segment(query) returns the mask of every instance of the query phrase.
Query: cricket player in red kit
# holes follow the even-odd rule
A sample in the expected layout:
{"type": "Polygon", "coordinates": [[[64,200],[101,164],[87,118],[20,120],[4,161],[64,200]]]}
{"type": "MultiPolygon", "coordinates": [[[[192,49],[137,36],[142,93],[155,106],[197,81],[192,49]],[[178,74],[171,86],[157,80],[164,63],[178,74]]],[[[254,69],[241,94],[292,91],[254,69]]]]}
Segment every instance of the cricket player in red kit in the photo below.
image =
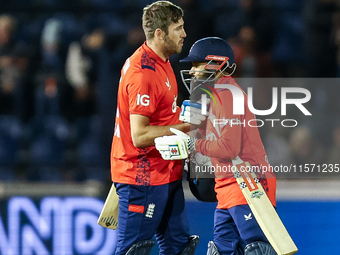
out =
{"type": "MultiPolygon", "coordinates": [[[[204,155],[209,156],[215,169],[216,182],[215,189],[217,196],[218,203],[217,208],[224,209],[228,209],[241,204],[247,205],[247,202],[234,178],[233,173],[225,170],[230,170],[232,165],[231,159],[239,156],[242,160],[247,161],[253,166],[267,170],[270,169],[267,159],[266,153],[262,143],[258,129],[252,125],[248,125],[249,120],[255,119],[253,113],[245,106],[245,115],[233,115],[233,96],[230,90],[221,88],[216,90],[222,102],[222,106],[211,105],[209,115],[206,125],[206,135],[207,139],[200,139],[196,141],[196,151],[204,155]]],[[[268,180],[261,182],[266,191],[271,191],[268,195],[273,205],[276,206],[275,197],[275,176],[272,172],[268,171],[267,176],[263,176],[268,180]],[[274,186],[269,188],[269,184],[274,186]]],[[[237,84],[233,78],[229,77],[221,77],[215,84],[230,84],[237,87],[241,90],[243,89],[237,84]]],[[[247,104],[247,95],[244,93],[245,105],[247,104]]]]}
{"type": "Polygon", "coordinates": [[[121,71],[121,77],[118,90],[117,109],[114,134],[111,153],[111,176],[119,196],[118,230],[118,240],[115,255],[149,254],[155,237],[158,243],[160,254],[193,255],[198,243],[198,236],[189,237],[189,226],[185,206],[182,184],[182,161],[165,161],[154,145],[154,139],[159,136],[170,135],[169,127],[174,127],[185,132],[189,131],[190,124],[180,122],[179,117],[180,109],[177,105],[178,93],[176,78],[169,60],[171,54],[180,53],[186,36],[184,29],[183,12],[181,8],[167,1],[157,1],[143,9],[143,27],[146,37],[146,42],[127,59],[121,71]]]}
{"type": "MultiPolygon", "coordinates": [[[[191,99],[200,100],[203,91],[207,91],[204,96],[211,95],[211,100],[205,123],[196,120],[201,118],[201,109],[194,111],[193,104],[188,103],[183,105],[180,119],[204,129],[205,139],[199,138],[182,136],[186,143],[188,149],[196,158],[197,153],[204,156],[197,159],[197,165],[207,165],[206,159],[210,159],[209,163],[214,167],[215,177],[215,190],[218,203],[215,211],[214,224],[214,240],[209,242],[207,255],[272,255],[276,254],[256,221],[242,192],[231,170],[232,160],[238,156],[243,160],[248,162],[258,170],[258,177],[271,202],[275,207],[276,179],[274,173],[268,171],[270,168],[257,126],[249,125],[249,120],[256,119],[247,106],[247,96],[242,89],[231,76],[236,67],[233,50],[227,42],[220,38],[214,37],[209,37],[197,41],[192,47],[187,57],[180,62],[192,62],[192,69],[186,72],[193,78],[189,79],[184,78],[185,71],[181,71],[184,83],[191,81],[191,99]],[[236,99],[231,91],[236,89],[242,92],[244,100],[244,114],[234,114],[233,104],[236,99]]],[[[157,138],[156,147],[162,149],[162,140],[157,138]]],[[[180,136],[180,132],[173,132],[180,136]]],[[[165,152],[160,150],[161,154],[165,152]]]]}
{"type": "Polygon", "coordinates": [[[154,146],[150,146],[139,148],[134,145],[131,138],[130,115],[134,114],[146,116],[150,119],[150,125],[157,126],[161,125],[166,126],[180,123],[179,118],[180,109],[177,105],[177,98],[178,96],[176,79],[169,60],[164,61],[144,43],[125,63],[122,69],[122,77],[118,91],[118,107],[116,115],[116,124],[114,137],[112,145],[112,181],[136,185],[162,185],[182,178],[182,163],[179,161],[164,161],[154,146]]]}

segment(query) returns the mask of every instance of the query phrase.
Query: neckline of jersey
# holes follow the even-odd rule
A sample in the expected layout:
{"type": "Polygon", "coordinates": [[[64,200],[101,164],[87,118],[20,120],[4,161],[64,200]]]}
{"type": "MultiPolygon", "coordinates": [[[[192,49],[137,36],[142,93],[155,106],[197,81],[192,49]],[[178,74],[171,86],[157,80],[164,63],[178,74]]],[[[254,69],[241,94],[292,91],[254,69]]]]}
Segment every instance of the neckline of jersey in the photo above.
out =
{"type": "Polygon", "coordinates": [[[165,61],[157,54],[146,44],[146,40],[142,46],[143,50],[148,53],[151,57],[156,58],[157,62],[158,60],[165,64],[169,63],[169,58],[165,59],[167,60],[165,61]]]}

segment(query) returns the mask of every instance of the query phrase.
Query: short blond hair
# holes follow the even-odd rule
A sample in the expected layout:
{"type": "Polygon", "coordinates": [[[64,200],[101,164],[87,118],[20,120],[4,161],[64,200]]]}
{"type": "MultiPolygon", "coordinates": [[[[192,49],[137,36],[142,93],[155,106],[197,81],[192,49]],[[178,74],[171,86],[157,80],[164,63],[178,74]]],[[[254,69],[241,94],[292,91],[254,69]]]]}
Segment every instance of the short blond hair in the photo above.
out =
{"type": "Polygon", "coordinates": [[[147,6],[143,9],[142,26],[147,40],[148,39],[152,39],[154,36],[154,32],[159,28],[167,34],[168,34],[168,29],[171,23],[176,23],[184,16],[184,12],[182,8],[168,1],[157,1],[147,6]]]}

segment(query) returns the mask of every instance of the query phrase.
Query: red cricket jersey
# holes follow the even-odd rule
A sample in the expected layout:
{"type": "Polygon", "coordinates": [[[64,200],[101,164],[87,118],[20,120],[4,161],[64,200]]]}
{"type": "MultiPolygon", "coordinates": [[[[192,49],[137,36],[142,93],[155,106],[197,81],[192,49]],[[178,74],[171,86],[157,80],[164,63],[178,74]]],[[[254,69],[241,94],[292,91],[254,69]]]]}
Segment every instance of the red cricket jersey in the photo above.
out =
{"type": "MultiPolygon", "coordinates": [[[[198,140],[196,144],[197,151],[210,157],[212,163],[215,168],[215,182],[216,180],[215,190],[217,194],[218,203],[217,208],[224,209],[228,209],[237,205],[247,204],[240,188],[235,179],[231,170],[232,163],[230,159],[239,156],[243,161],[247,161],[253,166],[257,166],[260,168],[270,170],[265,150],[257,126],[257,122],[251,120],[255,120],[254,114],[249,111],[247,104],[248,101],[247,96],[239,85],[230,77],[225,77],[218,80],[216,84],[229,84],[235,86],[241,90],[244,97],[244,115],[233,115],[233,97],[231,91],[225,88],[216,89],[218,95],[214,95],[216,102],[212,101],[210,105],[209,113],[206,130],[206,140],[202,139],[198,140]],[[221,100],[222,106],[218,98],[219,96],[221,100]]],[[[261,175],[261,183],[273,205],[276,205],[275,197],[276,193],[276,178],[274,172],[268,172],[265,174],[261,175]]]]}
{"type": "Polygon", "coordinates": [[[155,125],[160,126],[177,124],[180,123],[179,118],[180,109],[177,105],[178,90],[176,78],[170,63],[168,59],[164,61],[144,43],[141,47],[137,49],[131,57],[127,59],[121,71],[121,79],[119,84],[117,104],[117,110],[115,122],[115,128],[111,151],[111,173],[112,181],[114,182],[138,185],[162,185],[182,178],[182,160],[173,161],[163,160],[157,149],[153,146],[142,148],[134,147],[131,136],[130,119],[130,114],[138,114],[146,116],[150,118],[150,125],[155,125]]]}

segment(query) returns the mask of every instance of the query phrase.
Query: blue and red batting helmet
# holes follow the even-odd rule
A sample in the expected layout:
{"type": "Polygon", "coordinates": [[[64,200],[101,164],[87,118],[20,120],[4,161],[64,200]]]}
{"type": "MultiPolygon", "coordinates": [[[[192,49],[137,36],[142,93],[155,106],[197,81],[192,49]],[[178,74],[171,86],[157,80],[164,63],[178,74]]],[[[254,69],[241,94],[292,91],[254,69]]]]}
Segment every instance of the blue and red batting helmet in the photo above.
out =
{"type": "Polygon", "coordinates": [[[210,55],[215,56],[219,56],[228,57],[229,59],[228,61],[230,66],[235,63],[233,50],[230,45],[226,41],[221,38],[217,37],[209,37],[198,40],[194,43],[191,48],[187,57],[179,61],[182,62],[202,62],[209,61],[209,58],[207,61],[206,57],[210,55]]]}
{"type": "Polygon", "coordinates": [[[188,56],[179,62],[206,62],[208,63],[204,66],[204,70],[199,71],[195,70],[195,73],[200,73],[197,76],[192,74],[191,70],[181,70],[180,72],[182,80],[189,93],[192,93],[194,89],[207,82],[212,82],[223,75],[224,76],[230,76],[236,71],[236,66],[233,49],[231,47],[226,41],[221,38],[217,37],[209,37],[198,40],[194,43],[191,48],[188,56]]]}

